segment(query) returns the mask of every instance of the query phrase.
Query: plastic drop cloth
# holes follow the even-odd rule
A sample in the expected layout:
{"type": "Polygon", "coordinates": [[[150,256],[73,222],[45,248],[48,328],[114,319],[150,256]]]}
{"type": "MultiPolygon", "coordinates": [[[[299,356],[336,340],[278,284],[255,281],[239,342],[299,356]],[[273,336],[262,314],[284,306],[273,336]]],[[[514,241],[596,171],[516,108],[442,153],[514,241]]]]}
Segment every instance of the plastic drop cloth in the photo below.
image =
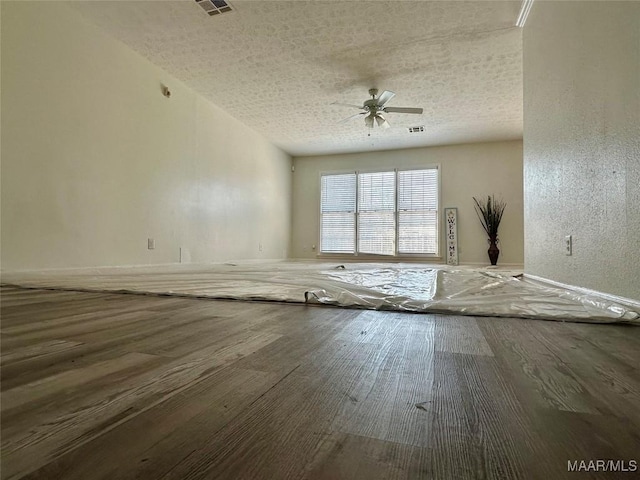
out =
{"type": "Polygon", "coordinates": [[[239,264],[175,265],[152,267],[122,267],[34,272],[2,273],[2,283],[34,288],[45,288],[107,292],[125,292],[226,299],[292,302],[330,305],[354,308],[430,313],[449,313],[465,315],[508,317],[603,323],[627,323],[640,324],[640,302],[610,299],[596,294],[562,288],[507,271],[415,264],[385,264],[277,262],[268,264],[246,263],[239,264]]]}

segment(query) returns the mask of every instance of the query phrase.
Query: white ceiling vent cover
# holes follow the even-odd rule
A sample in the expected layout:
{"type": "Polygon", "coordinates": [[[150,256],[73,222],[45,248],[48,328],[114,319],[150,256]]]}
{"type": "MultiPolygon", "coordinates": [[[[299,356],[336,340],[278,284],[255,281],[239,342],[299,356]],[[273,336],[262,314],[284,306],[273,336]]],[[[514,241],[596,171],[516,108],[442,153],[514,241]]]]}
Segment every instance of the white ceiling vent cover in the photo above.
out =
{"type": "Polygon", "coordinates": [[[208,15],[212,16],[232,11],[231,5],[225,0],[195,0],[201,8],[206,11],[208,15]]]}
{"type": "Polygon", "coordinates": [[[408,127],[409,133],[417,133],[424,132],[424,126],[417,126],[413,127],[408,127]]]}

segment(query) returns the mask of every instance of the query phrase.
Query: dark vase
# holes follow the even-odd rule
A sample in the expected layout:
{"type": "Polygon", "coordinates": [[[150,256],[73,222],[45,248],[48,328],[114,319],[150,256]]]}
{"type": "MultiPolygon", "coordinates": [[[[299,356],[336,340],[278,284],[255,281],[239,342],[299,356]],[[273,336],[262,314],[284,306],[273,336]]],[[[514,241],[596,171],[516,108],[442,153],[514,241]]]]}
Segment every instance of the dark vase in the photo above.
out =
{"type": "Polygon", "coordinates": [[[499,255],[500,251],[498,247],[497,246],[497,235],[492,235],[489,239],[489,243],[490,245],[488,251],[489,258],[491,262],[491,265],[496,265],[499,255]]]}

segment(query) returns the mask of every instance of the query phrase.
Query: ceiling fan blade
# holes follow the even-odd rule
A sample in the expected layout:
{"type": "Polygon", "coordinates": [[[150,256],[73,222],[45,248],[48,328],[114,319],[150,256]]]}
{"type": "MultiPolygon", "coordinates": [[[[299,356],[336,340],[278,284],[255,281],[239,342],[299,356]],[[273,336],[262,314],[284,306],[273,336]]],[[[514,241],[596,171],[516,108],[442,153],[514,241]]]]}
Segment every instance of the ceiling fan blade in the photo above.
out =
{"type": "Polygon", "coordinates": [[[401,113],[418,114],[422,114],[423,112],[423,108],[398,107],[387,107],[383,109],[383,111],[389,113],[401,113]]]}
{"type": "Polygon", "coordinates": [[[363,109],[364,107],[360,105],[351,104],[339,102],[332,102],[331,105],[345,106],[350,107],[354,107],[359,109],[363,109]]]}
{"type": "Polygon", "coordinates": [[[382,115],[378,114],[375,117],[377,123],[379,127],[386,129],[390,128],[390,124],[387,121],[382,115]]]}
{"type": "Polygon", "coordinates": [[[338,122],[339,123],[345,123],[353,119],[354,118],[367,114],[367,112],[361,112],[350,116],[338,122]]]}
{"type": "Polygon", "coordinates": [[[381,93],[377,99],[378,108],[383,106],[396,95],[394,92],[388,91],[386,90],[381,93]]]}

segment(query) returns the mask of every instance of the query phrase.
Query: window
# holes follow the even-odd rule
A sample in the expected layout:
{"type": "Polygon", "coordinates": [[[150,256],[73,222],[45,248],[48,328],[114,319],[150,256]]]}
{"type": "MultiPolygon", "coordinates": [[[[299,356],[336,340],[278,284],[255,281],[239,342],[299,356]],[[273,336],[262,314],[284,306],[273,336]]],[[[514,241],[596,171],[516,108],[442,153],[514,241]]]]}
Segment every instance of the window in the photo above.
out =
{"type": "Polygon", "coordinates": [[[432,255],[438,254],[438,168],[361,173],[323,174],[321,178],[321,221],[320,252],[325,253],[337,253],[389,255],[417,254],[432,255]]]}
{"type": "Polygon", "coordinates": [[[411,170],[398,172],[398,201],[397,205],[398,215],[398,252],[405,254],[436,254],[438,249],[438,169],[429,169],[427,170],[411,170]]]}
{"type": "Polygon", "coordinates": [[[355,218],[356,206],[356,173],[335,175],[322,175],[321,180],[321,251],[335,253],[355,253],[355,230],[356,222],[355,218]]]}
{"type": "Polygon", "coordinates": [[[358,219],[358,251],[362,253],[374,254],[393,255],[395,251],[395,172],[389,172],[363,173],[358,175],[358,200],[357,205],[358,219]]]}

